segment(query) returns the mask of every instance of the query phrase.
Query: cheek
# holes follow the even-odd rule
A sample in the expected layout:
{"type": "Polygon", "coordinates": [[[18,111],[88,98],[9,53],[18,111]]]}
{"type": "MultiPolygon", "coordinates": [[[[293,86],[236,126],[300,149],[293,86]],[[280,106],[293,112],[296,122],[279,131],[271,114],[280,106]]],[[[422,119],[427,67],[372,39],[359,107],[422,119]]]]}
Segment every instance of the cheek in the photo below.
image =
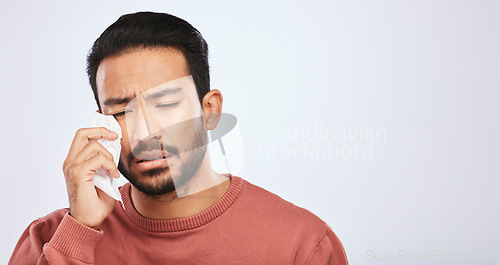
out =
{"type": "Polygon", "coordinates": [[[186,106],[181,110],[179,110],[178,117],[178,129],[175,130],[178,135],[179,139],[184,143],[188,143],[192,142],[199,124],[202,118],[202,112],[200,107],[196,105],[190,104],[186,106]]]}
{"type": "Polygon", "coordinates": [[[122,126],[122,133],[121,146],[122,148],[120,158],[123,159],[127,159],[127,156],[130,152],[130,144],[127,130],[124,130],[122,126]]]}
{"type": "Polygon", "coordinates": [[[130,150],[128,142],[125,141],[124,138],[122,138],[121,143],[122,148],[121,150],[120,157],[121,161],[123,159],[128,160],[128,155],[130,152],[130,150]]]}
{"type": "Polygon", "coordinates": [[[177,141],[180,141],[186,138],[191,132],[194,125],[201,116],[201,110],[192,104],[187,102],[183,102],[178,108],[172,110],[165,114],[160,116],[155,119],[156,123],[159,124],[164,133],[171,137],[177,141]]]}

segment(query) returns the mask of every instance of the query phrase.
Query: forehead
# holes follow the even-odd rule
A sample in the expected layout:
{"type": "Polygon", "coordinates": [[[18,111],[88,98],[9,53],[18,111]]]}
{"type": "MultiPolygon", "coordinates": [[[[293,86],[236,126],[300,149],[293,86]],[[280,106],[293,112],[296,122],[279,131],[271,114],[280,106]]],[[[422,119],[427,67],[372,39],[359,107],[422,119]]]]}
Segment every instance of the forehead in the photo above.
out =
{"type": "MultiPolygon", "coordinates": [[[[97,92],[101,106],[103,110],[111,108],[113,106],[104,106],[103,102],[107,99],[112,98],[120,98],[133,97],[150,89],[158,86],[164,83],[190,75],[184,55],[180,51],[170,48],[157,48],[153,49],[140,49],[105,58],[100,64],[96,76],[96,80],[97,92]]],[[[183,91],[183,93],[197,93],[191,90],[189,91],[183,91]]]]}

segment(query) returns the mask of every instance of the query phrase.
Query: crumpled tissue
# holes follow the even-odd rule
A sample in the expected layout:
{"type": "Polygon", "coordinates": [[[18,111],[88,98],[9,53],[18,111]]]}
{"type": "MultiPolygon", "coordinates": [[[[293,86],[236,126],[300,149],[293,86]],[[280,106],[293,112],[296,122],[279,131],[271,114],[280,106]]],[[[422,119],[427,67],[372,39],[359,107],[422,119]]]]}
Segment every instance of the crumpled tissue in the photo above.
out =
{"type": "MultiPolygon", "coordinates": [[[[112,154],[115,165],[118,166],[121,150],[121,140],[122,136],[121,131],[121,127],[113,116],[109,115],[104,115],[100,113],[95,112],[88,126],[89,127],[104,127],[118,134],[119,135],[116,140],[112,141],[106,139],[102,139],[96,140],[103,146],[112,154]]],[[[95,173],[93,180],[94,185],[100,189],[111,197],[123,204],[116,179],[111,176],[108,171],[103,168],[99,168],[95,173]]]]}

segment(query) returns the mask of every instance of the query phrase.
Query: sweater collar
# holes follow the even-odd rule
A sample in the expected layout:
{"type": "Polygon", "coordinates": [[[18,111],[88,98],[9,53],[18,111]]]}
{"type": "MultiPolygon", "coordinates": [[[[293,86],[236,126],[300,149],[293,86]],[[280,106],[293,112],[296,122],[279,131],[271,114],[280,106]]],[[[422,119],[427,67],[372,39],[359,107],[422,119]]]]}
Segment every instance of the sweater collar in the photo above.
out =
{"type": "Polygon", "coordinates": [[[243,181],[240,177],[234,176],[231,174],[226,174],[230,179],[230,184],[228,189],[221,199],[213,205],[201,212],[192,216],[180,218],[160,220],[146,218],[139,214],[133,205],[130,196],[131,183],[127,183],[121,187],[120,191],[126,214],[132,222],[143,229],[154,232],[173,232],[193,229],[204,225],[212,221],[226,211],[234,202],[236,200],[242,189],[243,181]]]}

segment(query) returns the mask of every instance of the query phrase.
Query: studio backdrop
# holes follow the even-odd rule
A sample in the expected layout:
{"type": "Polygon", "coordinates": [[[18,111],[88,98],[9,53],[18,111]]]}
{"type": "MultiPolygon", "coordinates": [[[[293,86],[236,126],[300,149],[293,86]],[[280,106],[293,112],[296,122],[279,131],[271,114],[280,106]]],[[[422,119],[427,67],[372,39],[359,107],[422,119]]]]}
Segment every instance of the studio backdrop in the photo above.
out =
{"type": "Polygon", "coordinates": [[[330,225],[343,243],[351,264],[500,264],[500,194],[500,118],[500,54],[499,50],[500,2],[494,1],[408,0],[332,1],[303,1],[4,1],[0,1],[0,78],[2,123],[0,133],[3,145],[0,162],[2,181],[0,200],[1,220],[0,263],[6,264],[18,239],[30,222],[68,204],[62,165],[76,131],[86,126],[97,108],[85,71],[85,58],[92,44],[102,31],[122,14],[143,11],[167,12],[187,20],[203,34],[210,48],[211,86],[223,92],[223,111],[237,118],[244,161],[230,172],[262,187],[295,204],[311,211],[330,225]]]}

